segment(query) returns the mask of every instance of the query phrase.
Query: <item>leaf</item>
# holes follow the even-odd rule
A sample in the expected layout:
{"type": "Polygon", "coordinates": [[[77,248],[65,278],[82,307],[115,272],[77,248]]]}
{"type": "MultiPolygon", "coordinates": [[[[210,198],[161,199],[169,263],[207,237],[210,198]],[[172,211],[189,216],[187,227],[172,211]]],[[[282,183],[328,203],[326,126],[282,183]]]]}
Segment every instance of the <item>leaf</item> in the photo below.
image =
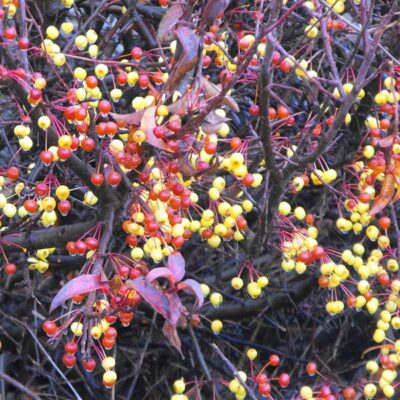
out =
{"type": "Polygon", "coordinates": [[[156,268],[152,270],[147,274],[146,278],[146,282],[149,283],[153,282],[154,280],[159,278],[162,277],[167,279],[171,281],[175,280],[174,279],[172,271],[168,268],[162,267],[158,268],[156,268]]]}
{"type": "Polygon", "coordinates": [[[153,130],[156,126],[156,112],[157,106],[152,106],[147,108],[144,113],[141,120],[140,128],[146,135],[146,142],[155,147],[167,151],[171,151],[164,141],[155,137],[153,130]]]}
{"type": "Polygon", "coordinates": [[[163,333],[164,335],[175,348],[182,354],[181,349],[181,341],[178,335],[177,328],[166,321],[164,324],[163,329],[163,333]]]}
{"type": "Polygon", "coordinates": [[[181,300],[176,292],[168,292],[168,290],[165,294],[167,298],[169,303],[170,309],[169,317],[167,318],[170,323],[175,326],[178,322],[182,314],[183,310],[183,306],[181,300]]]}
{"type": "Polygon", "coordinates": [[[160,22],[157,32],[157,36],[161,43],[167,42],[173,40],[174,36],[173,29],[176,24],[181,18],[183,16],[184,10],[183,6],[180,4],[172,4],[168,9],[163,17],[160,22]]]}
{"type": "Polygon", "coordinates": [[[197,306],[198,308],[202,307],[202,306],[204,302],[204,295],[200,285],[198,282],[192,279],[186,279],[185,281],[181,282],[178,286],[178,290],[182,290],[189,291],[195,295],[197,299],[197,306]]]}
{"type": "MultiPolygon", "coordinates": [[[[205,92],[205,96],[207,100],[216,96],[220,93],[220,88],[209,80],[203,76],[202,80],[202,84],[204,88],[205,92]]],[[[233,111],[237,112],[241,111],[237,103],[232,97],[227,95],[222,103],[233,110],[233,111]]]]}
{"type": "Polygon", "coordinates": [[[393,134],[390,135],[384,138],[378,140],[379,146],[385,148],[389,147],[393,145],[395,139],[395,135],[393,134]]]}
{"type": "Polygon", "coordinates": [[[395,176],[391,173],[387,173],[382,184],[381,190],[379,194],[375,199],[374,205],[372,207],[369,211],[369,215],[375,215],[384,209],[389,203],[392,200],[395,188],[395,176]]]}
{"type": "Polygon", "coordinates": [[[209,0],[204,10],[202,17],[202,23],[207,26],[212,25],[214,22],[225,10],[228,7],[230,0],[209,0]]]}
{"type": "Polygon", "coordinates": [[[217,133],[221,127],[222,123],[230,121],[230,119],[217,114],[213,111],[209,114],[208,114],[201,125],[203,131],[209,134],[217,133]]]}
{"type": "Polygon", "coordinates": [[[168,300],[166,296],[162,292],[157,289],[151,284],[146,282],[145,278],[141,276],[132,281],[127,282],[128,287],[132,287],[160,314],[165,318],[168,319],[170,314],[170,309],[168,300]]]}
{"type": "Polygon", "coordinates": [[[100,274],[84,274],[86,275],[81,275],[71,280],[65,285],[63,286],[54,298],[50,306],[50,313],[59,306],[68,300],[75,296],[101,289],[109,288],[109,283],[101,279],[100,274]]]}
{"type": "Polygon", "coordinates": [[[123,283],[121,278],[119,275],[115,275],[110,282],[109,285],[113,293],[116,294],[118,293],[123,283]]]}
{"type": "Polygon", "coordinates": [[[128,114],[124,114],[110,113],[111,117],[118,123],[122,123],[124,125],[128,127],[130,126],[137,127],[141,125],[141,121],[143,117],[144,113],[144,111],[139,111],[137,112],[130,113],[128,114]]]}
{"type": "Polygon", "coordinates": [[[178,85],[180,81],[184,78],[186,74],[192,70],[197,64],[199,59],[199,48],[200,40],[193,30],[186,27],[179,27],[176,31],[176,35],[182,47],[181,55],[175,65],[170,75],[168,82],[168,90],[171,94],[178,85]]]}
{"type": "Polygon", "coordinates": [[[180,282],[183,278],[185,274],[185,261],[183,257],[180,252],[176,251],[169,255],[168,260],[168,267],[169,269],[172,273],[176,282],[180,282]]]}

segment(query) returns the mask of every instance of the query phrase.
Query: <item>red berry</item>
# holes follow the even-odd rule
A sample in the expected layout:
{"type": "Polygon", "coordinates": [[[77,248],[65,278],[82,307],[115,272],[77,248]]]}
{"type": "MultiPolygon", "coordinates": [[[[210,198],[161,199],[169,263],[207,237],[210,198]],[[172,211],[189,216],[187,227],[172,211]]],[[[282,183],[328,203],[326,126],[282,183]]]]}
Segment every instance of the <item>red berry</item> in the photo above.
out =
{"type": "Polygon", "coordinates": [[[382,229],[388,229],[391,225],[391,221],[389,217],[385,216],[382,216],[378,221],[379,227],[382,229]]]}
{"type": "Polygon", "coordinates": [[[20,174],[20,169],[14,166],[8,168],[6,173],[8,178],[12,181],[13,181],[17,180],[20,174]]]}
{"type": "Polygon", "coordinates": [[[34,214],[37,210],[39,206],[37,202],[36,201],[32,199],[27,199],[23,204],[24,207],[26,211],[30,214],[34,214]]]}
{"type": "Polygon", "coordinates": [[[82,148],[85,152],[89,152],[93,150],[95,147],[95,142],[92,138],[86,137],[81,141],[81,144],[80,144],[82,148]]]}
{"type": "Polygon", "coordinates": [[[252,104],[249,109],[249,112],[251,116],[255,117],[259,115],[260,111],[260,107],[257,105],[256,104],[252,104]]]}
{"type": "Polygon", "coordinates": [[[84,367],[86,371],[91,372],[95,369],[96,365],[96,363],[94,359],[92,358],[86,359],[88,360],[83,361],[83,367],[84,367]]]}
{"type": "Polygon", "coordinates": [[[266,396],[270,394],[272,389],[270,384],[268,383],[264,383],[258,386],[258,390],[261,395],[266,396]]]}
{"type": "Polygon", "coordinates": [[[91,75],[87,77],[85,81],[86,85],[90,88],[93,89],[98,86],[98,81],[96,77],[92,75],[91,75]]]}
{"type": "Polygon", "coordinates": [[[306,371],[308,375],[313,376],[317,371],[317,365],[313,362],[309,362],[306,366],[306,371]]]}
{"type": "Polygon", "coordinates": [[[75,249],[76,253],[80,254],[81,255],[85,254],[87,250],[87,246],[85,242],[81,240],[79,240],[75,242],[75,249]]]}
{"type": "Polygon", "coordinates": [[[63,200],[58,203],[57,207],[60,213],[60,214],[64,216],[68,214],[72,207],[71,202],[68,200],[63,200]]]}
{"type": "Polygon", "coordinates": [[[104,180],[104,176],[100,173],[93,173],[90,178],[91,183],[95,186],[101,186],[103,184],[104,180]]]}
{"type": "Polygon", "coordinates": [[[42,162],[46,165],[50,165],[53,160],[54,157],[52,152],[48,150],[47,150],[40,152],[40,158],[42,162]]]}
{"type": "Polygon", "coordinates": [[[14,40],[16,38],[17,34],[15,27],[11,26],[4,29],[3,34],[6,39],[10,40],[14,40]]]}
{"type": "Polygon", "coordinates": [[[278,383],[281,387],[286,388],[290,383],[290,376],[288,374],[284,373],[282,373],[278,378],[278,383]]]}
{"type": "Polygon", "coordinates": [[[66,248],[70,255],[75,255],[77,252],[75,248],[75,242],[71,241],[66,244],[66,248]]]}
{"type": "Polygon", "coordinates": [[[76,365],[76,357],[72,354],[68,354],[68,353],[64,355],[62,360],[64,365],[68,368],[71,368],[76,365]]]}
{"type": "Polygon", "coordinates": [[[68,343],[67,341],[64,347],[65,351],[70,354],[74,354],[78,351],[78,347],[77,343],[73,341],[69,341],[68,343]]]}
{"type": "Polygon", "coordinates": [[[10,275],[14,275],[16,273],[17,269],[16,265],[12,263],[8,263],[4,266],[4,270],[5,274],[10,275]]]}
{"type": "Polygon", "coordinates": [[[117,330],[113,327],[109,327],[109,329],[108,327],[104,333],[104,335],[105,337],[115,339],[117,336],[117,330]]]}
{"type": "Polygon", "coordinates": [[[259,373],[255,378],[255,382],[259,385],[261,385],[267,382],[268,382],[268,378],[266,374],[264,373],[259,373]]]}
{"type": "Polygon", "coordinates": [[[289,110],[285,107],[281,105],[279,105],[277,111],[278,117],[281,119],[287,118],[289,115],[289,110]]]}
{"type": "Polygon", "coordinates": [[[42,328],[48,336],[53,336],[58,330],[58,328],[54,321],[48,320],[47,320],[43,322],[42,327],[42,328]]]}
{"type": "Polygon", "coordinates": [[[30,46],[29,39],[25,37],[26,38],[20,38],[18,42],[18,46],[21,50],[25,50],[29,48],[30,46]]]}
{"type": "Polygon", "coordinates": [[[94,237],[88,237],[85,239],[85,243],[88,249],[91,250],[95,250],[97,249],[99,244],[98,240],[94,237]]]}
{"type": "Polygon", "coordinates": [[[109,101],[105,100],[101,100],[98,105],[98,108],[100,112],[104,114],[108,114],[111,110],[111,103],[109,101]]]}
{"type": "Polygon", "coordinates": [[[274,354],[273,354],[269,357],[269,361],[270,365],[274,366],[278,366],[280,363],[280,359],[278,355],[274,354]]]}
{"type": "Polygon", "coordinates": [[[343,395],[345,400],[354,400],[356,397],[356,391],[351,387],[345,387],[347,388],[343,389],[343,395]]]}
{"type": "Polygon", "coordinates": [[[142,57],[143,53],[142,49],[138,47],[133,47],[131,51],[131,56],[134,60],[138,61],[142,57]]]}
{"type": "Polygon", "coordinates": [[[107,177],[107,181],[111,186],[115,187],[119,185],[122,179],[122,177],[120,173],[116,171],[112,171],[107,177]]]}

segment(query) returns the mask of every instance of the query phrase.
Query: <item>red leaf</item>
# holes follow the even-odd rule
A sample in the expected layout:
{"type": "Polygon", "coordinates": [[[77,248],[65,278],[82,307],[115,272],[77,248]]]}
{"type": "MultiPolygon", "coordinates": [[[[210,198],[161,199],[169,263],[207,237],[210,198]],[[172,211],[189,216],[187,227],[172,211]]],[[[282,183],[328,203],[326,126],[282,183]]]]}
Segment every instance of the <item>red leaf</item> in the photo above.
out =
{"type": "Polygon", "coordinates": [[[182,354],[181,351],[181,343],[180,339],[178,335],[176,326],[174,326],[170,324],[166,321],[163,327],[163,333],[164,335],[175,348],[182,354]]]}
{"type": "Polygon", "coordinates": [[[204,301],[204,295],[200,285],[198,282],[192,279],[187,279],[179,284],[178,287],[179,290],[183,290],[192,292],[196,297],[197,299],[197,307],[199,308],[203,305],[204,301]]]}
{"type": "Polygon", "coordinates": [[[157,36],[161,43],[173,40],[174,36],[173,29],[176,24],[182,16],[184,12],[183,5],[178,3],[176,4],[172,4],[168,9],[163,17],[160,22],[157,32],[157,36]]]}
{"type": "Polygon", "coordinates": [[[160,278],[158,277],[162,277],[172,281],[174,280],[173,272],[168,268],[162,267],[158,268],[156,268],[152,270],[147,274],[146,278],[146,282],[149,283],[153,282],[154,280],[160,278]]]}
{"type": "Polygon", "coordinates": [[[176,292],[166,292],[165,294],[169,302],[170,310],[170,314],[168,318],[168,320],[174,327],[177,324],[182,314],[183,310],[183,306],[181,300],[176,292]]]}
{"type": "Polygon", "coordinates": [[[202,23],[208,26],[208,25],[212,25],[214,22],[225,10],[228,7],[230,0],[209,0],[204,10],[202,17],[202,23]]]}
{"type": "Polygon", "coordinates": [[[96,274],[84,274],[86,275],[81,275],[71,280],[65,285],[63,286],[54,298],[50,306],[50,313],[56,308],[65,302],[73,297],[96,290],[108,288],[109,287],[109,283],[105,281],[102,281],[100,275],[96,274]]]}
{"type": "Polygon", "coordinates": [[[168,147],[163,140],[157,138],[154,134],[153,130],[156,126],[156,112],[157,106],[152,106],[146,109],[141,120],[141,129],[146,135],[146,142],[153,146],[166,151],[171,151],[168,147]]]}
{"type": "Polygon", "coordinates": [[[132,286],[152,307],[160,314],[165,318],[168,319],[170,314],[170,309],[168,300],[166,296],[162,292],[157,289],[151,284],[146,282],[145,277],[139,277],[131,282],[129,286],[132,286]]]}
{"type": "Polygon", "coordinates": [[[180,252],[179,252],[174,251],[168,258],[168,267],[169,269],[172,273],[176,282],[180,282],[183,278],[185,274],[185,261],[183,257],[180,252]]]}
{"type": "Polygon", "coordinates": [[[200,40],[193,30],[186,27],[179,27],[176,31],[176,35],[182,47],[182,53],[180,57],[174,67],[170,75],[168,82],[168,90],[172,93],[186,74],[192,70],[196,65],[199,59],[199,48],[200,40]]]}

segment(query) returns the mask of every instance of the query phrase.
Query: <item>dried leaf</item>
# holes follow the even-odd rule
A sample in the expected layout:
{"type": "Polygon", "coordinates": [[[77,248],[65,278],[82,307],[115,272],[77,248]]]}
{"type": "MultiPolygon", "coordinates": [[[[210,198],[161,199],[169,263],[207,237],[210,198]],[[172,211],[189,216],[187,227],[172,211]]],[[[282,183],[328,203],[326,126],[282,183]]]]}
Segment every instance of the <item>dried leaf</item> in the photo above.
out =
{"type": "Polygon", "coordinates": [[[174,37],[173,29],[176,24],[181,18],[183,16],[184,10],[182,4],[172,4],[168,9],[163,17],[160,22],[157,32],[157,36],[161,43],[172,41],[174,37]]]}
{"type": "MultiPolygon", "coordinates": [[[[204,88],[205,92],[205,96],[207,100],[216,96],[220,93],[220,88],[210,81],[204,77],[202,79],[202,84],[204,88]]],[[[237,112],[241,111],[236,101],[230,96],[226,96],[223,102],[223,104],[232,109],[233,111],[237,112]]]]}
{"type": "Polygon", "coordinates": [[[181,343],[180,339],[178,335],[177,328],[166,321],[163,327],[163,333],[164,335],[175,348],[182,354],[181,351],[181,343]]]}
{"type": "Polygon", "coordinates": [[[146,142],[153,146],[166,151],[171,151],[164,141],[155,137],[153,130],[156,126],[156,112],[157,106],[151,106],[145,110],[141,120],[140,129],[146,133],[146,142]]]}
{"type": "Polygon", "coordinates": [[[54,298],[50,306],[50,312],[51,312],[65,302],[75,296],[81,295],[96,290],[109,288],[109,283],[101,279],[101,276],[98,274],[84,274],[86,275],[81,275],[71,280],[65,285],[63,286],[54,298]]]}
{"type": "Polygon", "coordinates": [[[214,111],[207,115],[207,116],[204,120],[201,126],[202,126],[203,131],[210,134],[217,133],[221,127],[222,124],[230,120],[229,118],[219,115],[214,111]]]}
{"type": "Polygon", "coordinates": [[[175,282],[180,282],[183,278],[185,274],[185,261],[183,257],[180,252],[174,251],[168,258],[168,267],[170,271],[173,275],[174,276],[175,282]]]}
{"type": "Polygon", "coordinates": [[[387,173],[382,184],[381,190],[379,194],[375,199],[374,204],[369,211],[369,215],[375,215],[384,209],[389,203],[392,200],[395,189],[395,176],[391,173],[387,173]]]}
{"type": "Polygon", "coordinates": [[[176,31],[176,35],[182,47],[182,51],[180,56],[171,73],[168,82],[168,90],[171,94],[178,85],[180,81],[184,78],[186,74],[192,70],[197,64],[199,59],[199,48],[200,40],[193,30],[187,27],[179,27],[176,31]]]}
{"type": "Polygon", "coordinates": [[[118,123],[120,123],[126,126],[127,127],[139,127],[141,124],[142,119],[145,111],[140,111],[131,113],[128,114],[124,114],[110,113],[111,117],[118,123]]]}
{"type": "Polygon", "coordinates": [[[203,305],[204,301],[204,295],[200,285],[198,282],[192,279],[188,279],[178,284],[178,289],[181,290],[189,291],[196,296],[197,300],[197,307],[199,308],[203,305]]]}
{"type": "Polygon", "coordinates": [[[139,277],[132,281],[127,281],[127,286],[131,287],[137,291],[155,310],[165,318],[168,319],[170,315],[170,309],[168,300],[166,296],[162,292],[157,289],[151,284],[146,282],[145,277],[139,277]]]}
{"type": "Polygon", "coordinates": [[[231,0],[209,0],[205,8],[203,13],[201,22],[205,25],[208,26],[213,24],[216,19],[220,17],[228,6],[230,1],[231,0]]]}
{"type": "Polygon", "coordinates": [[[119,275],[115,275],[112,279],[109,284],[110,287],[112,292],[115,294],[117,294],[119,291],[123,283],[121,278],[119,275]]]}

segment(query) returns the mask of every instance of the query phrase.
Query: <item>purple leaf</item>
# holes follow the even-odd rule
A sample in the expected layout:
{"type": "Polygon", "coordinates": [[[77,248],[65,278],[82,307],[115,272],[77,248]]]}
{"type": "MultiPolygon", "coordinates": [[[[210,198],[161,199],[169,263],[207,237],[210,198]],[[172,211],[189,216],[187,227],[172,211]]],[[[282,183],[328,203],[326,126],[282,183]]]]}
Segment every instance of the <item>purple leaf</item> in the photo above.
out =
{"type": "Polygon", "coordinates": [[[109,286],[108,282],[101,280],[101,276],[98,274],[84,274],[86,275],[81,275],[71,280],[65,285],[63,286],[54,298],[50,306],[50,313],[55,309],[66,301],[76,296],[96,290],[108,288],[109,286]]]}
{"type": "Polygon", "coordinates": [[[177,293],[175,292],[165,292],[166,296],[169,302],[170,310],[170,314],[168,320],[171,324],[175,326],[178,322],[182,314],[183,310],[183,306],[181,301],[177,293]]]}
{"type": "Polygon", "coordinates": [[[195,295],[197,299],[197,307],[199,308],[203,305],[204,301],[204,295],[200,285],[198,282],[192,279],[187,279],[179,284],[178,286],[178,290],[182,290],[189,291],[195,295]]]}
{"type": "Polygon", "coordinates": [[[146,282],[145,277],[139,277],[132,281],[131,285],[155,310],[165,318],[168,319],[170,314],[170,310],[169,303],[167,298],[164,294],[151,284],[146,282]]]}
{"type": "Polygon", "coordinates": [[[147,274],[146,278],[146,282],[149,283],[153,282],[156,279],[160,277],[166,278],[170,281],[174,279],[173,273],[170,269],[163,267],[159,267],[161,268],[156,268],[152,270],[147,274]]]}
{"type": "Polygon", "coordinates": [[[182,4],[172,4],[168,9],[163,17],[160,22],[157,32],[157,36],[161,43],[173,40],[174,36],[173,29],[176,24],[180,19],[184,13],[184,9],[182,4]]]}
{"type": "Polygon", "coordinates": [[[182,354],[181,351],[181,342],[179,337],[178,334],[176,326],[171,325],[168,321],[166,321],[163,327],[163,333],[164,335],[175,348],[182,354]]]}
{"type": "Polygon", "coordinates": [[[181,253],[177,252],[173,252],[168,258],[168,267],[172,273],[175,279],[175,282],[180,282],[183,278],[185,274],[185,261],[181,253]]]}

